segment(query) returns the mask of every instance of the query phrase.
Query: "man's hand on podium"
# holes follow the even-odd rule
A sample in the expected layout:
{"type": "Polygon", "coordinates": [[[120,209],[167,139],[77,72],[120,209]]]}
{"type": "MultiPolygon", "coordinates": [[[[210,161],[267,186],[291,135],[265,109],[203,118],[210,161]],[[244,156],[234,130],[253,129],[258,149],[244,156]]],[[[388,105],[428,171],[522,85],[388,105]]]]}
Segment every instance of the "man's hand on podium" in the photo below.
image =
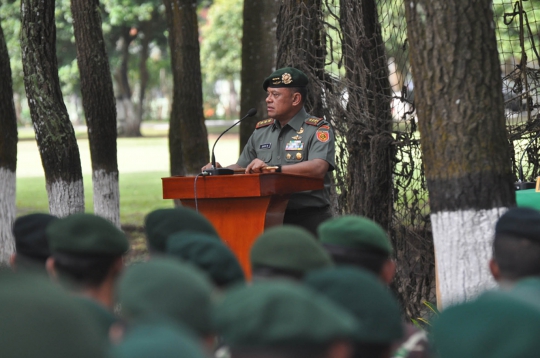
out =
{"type": "MultiPolygon", "coordinates": [[[[208,169],[212,169],[212,163],[209,163],[201,168],[201,172],[202,172],[208,169]]],[[[216,168],[222,168],[221,164],[218,162],[216,162],[216,168]]]]}

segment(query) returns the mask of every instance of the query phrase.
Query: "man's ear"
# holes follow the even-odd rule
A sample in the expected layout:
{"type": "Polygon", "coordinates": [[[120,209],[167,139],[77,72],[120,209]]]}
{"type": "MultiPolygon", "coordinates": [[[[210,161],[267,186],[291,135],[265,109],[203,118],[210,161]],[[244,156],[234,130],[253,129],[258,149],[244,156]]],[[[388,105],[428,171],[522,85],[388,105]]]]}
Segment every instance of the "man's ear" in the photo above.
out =
{"type": "Polygon", "coordinates": [[[495,280],[495,281],[499,282],[501,279],[501,274],[500,269],[497,262],[492,258],[489,262],[489,268],[492,275],[495,280]]]}
{"type": "Polygon", "coordinates": [[[15,271],[16,271],[16,253],[12,253],[14,254],[11,254],[9,260],[9,264],[12,270],[15,271]]]}
{"type": "Polygon", "coordinates": [[[382,281],[387,285],[389,285],[392,281],[395,275],[396,271],[396,264],[394,260],[390,259],[389,259],[384,262],[384,263],[381,269],[380,275],[379,276],[382,281]]]}
{"type": "Polygon", "coordinates": [[[301,104],[302,102],[302,96],[299,92],[295,92],[294,94],[293,92],[293,103],[292,101],[293,106],[296,106],[301,104]]]}
{"type": "Polygon", "coordinates": [[[51,279],[56,280],[57,278],[57,273],[55,267],[55,261],[53,257],[49,257],[46,262],[45,266],[48,273],[51,279]]]}

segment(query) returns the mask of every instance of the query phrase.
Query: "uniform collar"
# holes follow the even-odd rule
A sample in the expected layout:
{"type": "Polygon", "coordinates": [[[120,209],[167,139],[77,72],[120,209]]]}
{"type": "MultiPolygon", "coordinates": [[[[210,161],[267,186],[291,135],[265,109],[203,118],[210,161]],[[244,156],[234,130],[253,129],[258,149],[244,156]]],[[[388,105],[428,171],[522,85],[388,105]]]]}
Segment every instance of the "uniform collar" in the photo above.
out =
{"type": "MultiPolygon", "coordinates": [[[[302,109],[286,124],[291,127],[296,131],[300,130],[301,127],[305,120],[309,118],[310,116],[306,111],[304,107],[300,108],[302,109]]],[[[280,129],[280,123],[276,120],[274,124],[274,128],[280,129]]]]}

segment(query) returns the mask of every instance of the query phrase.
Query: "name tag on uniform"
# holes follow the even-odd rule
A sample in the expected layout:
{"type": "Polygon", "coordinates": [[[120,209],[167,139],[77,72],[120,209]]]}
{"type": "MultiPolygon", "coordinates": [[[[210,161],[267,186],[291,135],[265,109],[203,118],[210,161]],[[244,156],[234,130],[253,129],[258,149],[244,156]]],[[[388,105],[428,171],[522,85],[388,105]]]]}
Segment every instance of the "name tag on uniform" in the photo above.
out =
{"type": "Polygon", "coordinates": [[[287,144],[285,150],[302,150],[303,148],[303,143],[299,140],[293,140],[288,143],[287,144]]]}
{"type": "Polygon", "coordinates": [[[270,149],[271,147],[271,143],[264,143],[266,144],[261,144],[260,147],[260,149],[270,149]]]}

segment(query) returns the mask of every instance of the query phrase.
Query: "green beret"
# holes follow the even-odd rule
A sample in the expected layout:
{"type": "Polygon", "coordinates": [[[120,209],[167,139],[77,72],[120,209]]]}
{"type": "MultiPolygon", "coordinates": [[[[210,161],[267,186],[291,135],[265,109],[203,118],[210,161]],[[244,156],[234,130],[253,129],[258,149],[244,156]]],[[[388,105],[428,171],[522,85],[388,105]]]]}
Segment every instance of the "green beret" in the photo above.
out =
{"type": "Polygon", "coordinates": [[[506,213],[501,216],[497,222],[495,228],[495,234],[503,234],[513,236],[520,238],[525,238],[535,242],[540,242],[540,211],[531,208],[521,207],[509,209],[506,213]]]}
{"type": "Polygon", "coordinates": [[[477,300],[448,308],[441,313],[438,319],[434,320],[431,332],[434,346],[439,358],[470,358],[487,357],[492,358],[537,357],[540,350],[540,340],[538,336],[540,329],[540,310],[536,307],[527,304],[510,296],[504,292],[489,292],[480,296],[477,300]]]}
{"type": "Polygon", "coordinates": [[[175,259],[167,258],[154,258],[147,262],[133,265],[127,268],[125,272],[120,278],[116,292],[118,301],[122,306],[122,315],[128,319],[138,319],[157,315],[165,317],[185,325],[194,331],[201,335],[209,334],[211,330],[210,318],[212,285],[202,272],[190,265],[182,263],[175,259]]]}
{"type": "Polygon", "coordinates": [[[250,256],[252,268],[265,267],[288,271],[300,274],[304,274],[311,270],[321,268],[332,266],[333,263],[329,255],[323,248],[313,235],[306,230],[297,226],[287,225],[270,228],[257,238],[252,247],[250,256]]]}
{"type": "Polygon", "coordinates": [[[313,271],[307,275],[304,282],[309,287],[319,292],[348,311],[358,320],[360,324],[355,336],[355,342],[360,343],[368,343],[389,344],[403,337],[403,326],[400,309],[397,301],[388,288],[383,285],[377,277],[366,271],[351,267],[338,267],[313,271]]]}
{"type": "Polygon", "coordinates": [[[48,225],[53,221],[59,219],[56,217],[48,214],[38,213],[18,217],[14,222],[13,227],[13,233],[15,241],[15,246],[17,254],[36,259],[43,260],[47,259],[50,255],[49,245],[45,231],[48,225]]]}
{"type": "Polygon", "coordinates": [[[216,330],[223,338],[225,343],[231,347],[255,347],[298,346],[320,344],[329,344],[336,340],[350,338],[358,328],[356,320],[347,312],[315,292],[301,285],[280,280],[257,282],[249,286],[238,286],[228,291],[223,300],[216,307],[214,313],[214,321],[216,330]]]}
{"type": "Polygon", "coordinates": [[[263,89],[266,91],[268,87],[275,88],[287,87],[291,88],[302,87],[306,87],[308,84],[308,77],[301,71],[295,68],[291,67],[286,67],[277,70],[264,80],[263,85],[263,89]]]}
{"type": "Polygon", "coordinates": [[[153,322],[138,324],[130,328],[122,342],[111,351],[114,358],[146,358],[150,357],[169,358],[175,358],[179,357],[188,358],[206,358],[196,338],[184,329],[180,329],[180,327],[171,323],[162,321],[163,322],[153,322]]]}
{"type": "Polygon", "coordinates": [[[129,243],[124,233],[106,219],[92,214],[78,213],[52,222],[46,229],[46,233],[48,238],[51,251],[72,254],[113,255],[123,255],[129,248],[129,243]]]}
{"type": "Polygon", "coordinates": [[[0,307],[1,312],[0,327],[0,352],[2,357],[18,358],[35,357],[49,358],[64,357],[93,358],[106,356],[107,342],[100,334],[97,324],[77,302],[59,287],[42,277],[26,274],[15,274],[3,271],[0,275],[0,307]]]}
{"type": "Polygon", "coordinates": [[[238,261],[231,250],[222,242],[215,239],[215,237],[207,234],[189,231],[184,231],[173,234],[169,237],[167,241],[166,253],[173,256],[189,262],[208,274],[208,275],[217,286],[221,287],[244,281],[244,273],[238,261]]]}
{"type": "Polygon", "coordinates": [[[159,252],[165,252],[167,238],[174,233],[186,230],[195,231],[205,233],[213,236],[219,240],[219,235],[211,223],[204,216],[189,208],[183,207],[177,207],[169,209],[160,209],[153,211],[146,216],[145,221],[145,228],[149,249],[159,252]]]}
{"type": "Polygon", "coordinates": [[[355,249],[379,251],[389,255],[393,252],[392,246],[387,234],[382,227],[370,219],[360,216],[347,215],[331,219],[324,222],[318,227],[318,236],[322,244],[327,244],[355,249]]]}

